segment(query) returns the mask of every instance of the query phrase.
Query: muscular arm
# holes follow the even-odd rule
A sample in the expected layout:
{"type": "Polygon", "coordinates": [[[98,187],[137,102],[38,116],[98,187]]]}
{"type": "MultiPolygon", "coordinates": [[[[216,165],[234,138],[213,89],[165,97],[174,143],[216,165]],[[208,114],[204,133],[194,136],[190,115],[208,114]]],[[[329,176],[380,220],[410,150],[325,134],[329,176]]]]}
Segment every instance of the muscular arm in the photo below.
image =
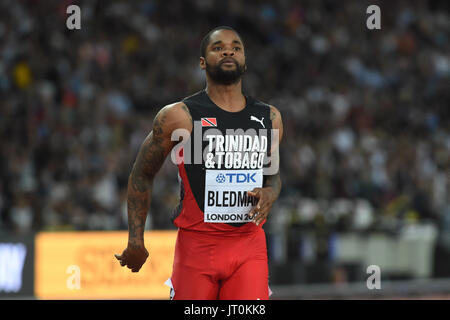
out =
{"type": "Polygon", "coordinates": [[[191,122],[189,112],[184,104],[173,104],[165,107],[159,111],[154,120],[153,125],[153,129],[144,141],[140,149],[130,174],[128,182],[127,205],[128,213],[129,235],[129,243],[132,244],[143,240],[144,229],[147,212],[149,210],[153,186],[153,180],[163,164],[167,156],[177,141],[171,141],[171,135],[174,129],[183,128],[187,130],[193,130],[190,126],[191,122]]]}
{"type": "Polygon", "coordinates": [[[279,172],[277,174],[264,177],[264,181],[263,188],[270,188],[275,202],[276,198],[277,199],[281,190],[282,184],[279,172]]]}
{"type": "Polygon", "coordinates": [[[129,236],[128,239],[128,246],[121,256],[116,255],[122,266],[127,265],[133,272],[137,272],[145,261],[148,255],[144,245],[144,230],[147,213],[150,207],[154,179],[168,155],[177,142],[171,140],[172,132],[176,129],[185,129],[190,132],[192,129],[192,121],[188,110],[184,103],[178,103],[166,106],[159,111],[154,120],[152,130],[146,138],[141,146],[133,166],[128,180],[127,199],[128,225],[129,236]]]}
{"type": "MultiPolygon", "coordinates": [[[[270,118],[272,122],[272,127],[274,130],[278,130],[278,135],[279,141],[272,143],[271,154],[277,153],[277,157],[279,157],[279,146],[281,142],[283,134],[283,125],[281,115],[279,111],[274,107],[270,105],[270,118]]],[[[282,185],[281,181],[279,167],[278,172],[273,175],[266,175],[264,178],[264,182],[263,187],[267,187],[272,189],[273,195],[277,200],[282,185]]]]}
{"type": "MultiPolygon", "coordinates": [[[[257,213],[257,214],[253,221],[258,225],[266,219],[270,211],[273,204],[279,196],[282,184],[278,168],[276,174],[264,176],[263,188],[255,188],[247,194],[257,197],[259,200],[256,206],[250,213],[250,217],[257,213]]],[[[274,107],[270,105],[270,118],[272,122],[272,128],[278,131],[278,140],[272,143],[271,153],[272,158],[276,152],[275,159],[274,157],[277,167],[279,163],[278,158],[278,148],[282,138],[283,132],[283,126],[280,112],[274,107]]]]}
{"type": "Polygon", "coordinates": [[[146,217],[149,210],[154,178],[156,174],[160,169],[172,147],[173,143],[168,135],[168,128],[164,128],[167,120],[167,110],[162,109],[155,118],[153,124],[153,129],[144,141],[139,151],[128,180],[127,202],[129,237],[129,246],[135,246],[142,242],[146,217]]]}

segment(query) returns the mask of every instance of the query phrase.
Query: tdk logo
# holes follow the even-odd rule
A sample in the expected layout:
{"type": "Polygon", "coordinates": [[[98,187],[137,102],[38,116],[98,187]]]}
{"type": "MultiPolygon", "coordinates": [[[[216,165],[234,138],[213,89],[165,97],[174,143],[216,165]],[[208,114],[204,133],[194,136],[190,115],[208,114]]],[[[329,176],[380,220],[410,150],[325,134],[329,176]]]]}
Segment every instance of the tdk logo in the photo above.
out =
{"type": "Polygon", "coordinates": [[[216,182],[220,183],[224,183],[226,180],[225,176],[221,173],[219,174],[218,174],[216,178],[216,182]]]}
{"type": "Polygon", "coordinates": [[[228,173],[224,175],[225,174],[219,173],[216,178],[216,182],[221,183],[227,182],[230,183],[245,183],[252,182],[256,183],[256,181],[254,178],[256,174],[256,173],[251,174],[249,173],[228,173]]]}

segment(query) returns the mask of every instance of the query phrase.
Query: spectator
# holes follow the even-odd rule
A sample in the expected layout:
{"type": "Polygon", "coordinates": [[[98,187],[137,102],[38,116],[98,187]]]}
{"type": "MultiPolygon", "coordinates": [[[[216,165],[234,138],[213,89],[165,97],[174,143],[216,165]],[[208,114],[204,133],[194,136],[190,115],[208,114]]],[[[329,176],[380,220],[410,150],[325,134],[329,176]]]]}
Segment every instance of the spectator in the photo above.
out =
{"type": "MultiPolygon", "coordinates": [[[[82,30],[65,30],[65,2],[10,1],[0,2],[0,195],[1,229],[17,231],[59,229],[127,229],[124,217],[127,179],[139,146],[150,130],[153,117],[159,108],[203,88],[204,80],[198,68],[199,42],[206,31],[219,24],[232,24],[247,42],[249,67],[243,82],[247,93],[277,106],[283,114],[285,125],[285,141],[281,151],[283,187],[277,210],[290,217],[286,219],[269,219],[267,227],[281,232],[275,221],[282,221],[286,228],[318,218],[329,224],[327,229],[368,230],[384,227],[383,219],[397,219],[405,222],[430,220],[438,224],[448,210],[450,165],[450,101],[449,15],[437,1],[383,3],[382,32],[369,32],[365,27],[364,14],[368,1],[350,1],[343,5],[336,1],[224,2],[200,1],[76,2],[82,9],[82,30]]],[[[178,198],[178,183],[175,166],[168,161],[157,179],[148,228],[161,229],[172,228],[169,218],[178,198]]]]}

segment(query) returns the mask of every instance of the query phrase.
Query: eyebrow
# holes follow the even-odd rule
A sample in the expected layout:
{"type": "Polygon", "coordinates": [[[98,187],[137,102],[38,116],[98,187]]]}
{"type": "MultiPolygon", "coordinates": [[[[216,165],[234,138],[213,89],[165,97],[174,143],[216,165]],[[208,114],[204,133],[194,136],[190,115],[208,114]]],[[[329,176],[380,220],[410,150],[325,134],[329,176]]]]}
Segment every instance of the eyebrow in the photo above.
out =
{"type": "MultiPolygon", "coordinates": [[[[214,46],[214,45],[222,43],[222,42],[223,41],[219,40],[214,42],[210,45],[213,46],[214,46]]],[[[237,40],[233,40],[232,43],[235,43],[241,45],[243,44],[241,42],[237,40]]]]}

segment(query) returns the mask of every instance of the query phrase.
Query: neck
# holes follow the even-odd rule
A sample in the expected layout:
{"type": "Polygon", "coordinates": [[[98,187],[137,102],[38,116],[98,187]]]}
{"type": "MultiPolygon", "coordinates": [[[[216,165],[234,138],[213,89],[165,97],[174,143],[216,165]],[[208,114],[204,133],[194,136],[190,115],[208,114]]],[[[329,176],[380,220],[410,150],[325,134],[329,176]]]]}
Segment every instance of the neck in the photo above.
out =
{"type": "Polygon", "coordinates": [[[233,112],[242,110],[245,106],[246,102],[245,97],[242,92],[242,81],[240,80],[235,84],[227,85],[223,85],[215,83],[209,79],[208,79],[206,88],[206,92],[211,100],[218,106],[223,109],[233,112]]]}

